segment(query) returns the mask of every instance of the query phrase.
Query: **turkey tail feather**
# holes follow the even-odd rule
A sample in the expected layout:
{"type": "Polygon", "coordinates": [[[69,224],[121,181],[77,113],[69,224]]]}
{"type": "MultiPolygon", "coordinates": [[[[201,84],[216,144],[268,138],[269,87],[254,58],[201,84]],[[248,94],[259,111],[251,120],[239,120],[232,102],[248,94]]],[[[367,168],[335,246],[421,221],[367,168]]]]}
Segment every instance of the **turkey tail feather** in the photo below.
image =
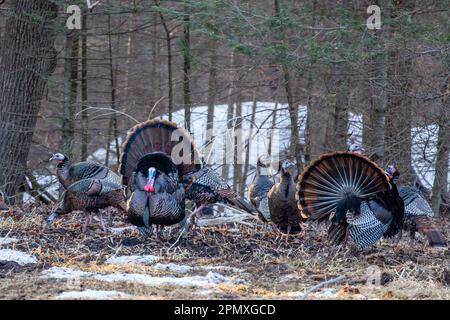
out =
{"type": "Polygon", "coordinates": [[[310,218],[314,220],[322,219],[335,210],[338,204],[348,200],[352,197],[363,200],[368,199],[380,192],[386,191],[390,189],[389,180],[382,168],[367,158],[359,154],[348,152],[334,152],[322,155],[319,159],[312,162],[299,177],[297,185],[297,190],[296,195],[298,206],[301,211],[304,218],[310,218]]]}
{"type": "Polygon", "coordinates": [[[417,216],[413,218],[413,222],[417,231],[427,238],[429,245],[434,248],[447,248],[448,245],[446,240],[443,235],[438,229],[432,218],[425,216],[417,216]]]}
{"type": "Polygon", "coordinates": [[[120,158],[119,171],[122,176],[123,185],[127,186],[130,178],[137,167],[141,159],[145,156],[152,153],[162,153],[171,157],[175,147],[180,143],[183,143],[182,147],[187,147],[179,149],[188,150],[190,149],[191,153],[190,158],[180,154],[180,156],[183,160],[189,158],[189,161],[183,161],[180,165],[174,161],[177,165],[178,172],[181,176],[186,173],[198,170],[201,166],[201,160],[200,155],[194,144],[190,134],[183,129],[179,128],[177,124],[163,119],[156,118],[139,124],[133,127],[130,131],[122,147],[122,153],[120,158]],[[179,131],[178,137],[179,141],[173,141],[173,132],[179,131]]]}

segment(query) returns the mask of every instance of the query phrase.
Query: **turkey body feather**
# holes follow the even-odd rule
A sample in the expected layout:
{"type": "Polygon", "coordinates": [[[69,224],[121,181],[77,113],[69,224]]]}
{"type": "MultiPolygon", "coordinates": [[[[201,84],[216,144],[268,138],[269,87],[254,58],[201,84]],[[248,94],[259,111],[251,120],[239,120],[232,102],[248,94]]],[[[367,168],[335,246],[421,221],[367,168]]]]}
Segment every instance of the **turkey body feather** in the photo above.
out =
{"type": "Polygon", "coordinates": [[[64,193],[63,200],[58,209],[54,212],[58,215],[66,214],[78,210],[86,212],[95,212],[101,209],[111,206],[125,210],[126,206],[125,200],[122,189],[121,187],[114,183],[97,179],[83,179],[69,186],[64,193]]]}
{"type": "Polygon", "coordinates": [[[253,206],[231,189],[231,188],[221,176],[217,172],[212,169],[204,166],[202,169],[188,174],[184,176],[184,183],[186,186],[186,197],[195,203],[198,209],[202,206],[219,202],[227,204],[251,214],[256,214],[257,210],[253,206]]]}
{"type": "Polygon", "coordinates": [[[161,119],[153,119],[137,125],[131,129],[123,146],[123,151],[120,158],[119,172],[122,176],[122,181],[126,188],[128,201],[127,205],[128,219],[131,223],[146,230],[144,234],[149,234],[153,225],[166,226],[185,221],[185,191],[179,177],[184,173],[197,170],[201,168],[200,156],[190,136],[185,130],[178,127],[176,123],[161,119]],[[151,177],[149,172],[155,172],[155,176],[151,177]],[[179,162],[179,156],[183,161],[179,162]]]}
{"type": "Polygon", "coordinates": [[[249,187],[248,193],[248,197],[252,205],[260,212],[259,217],[263,222],[270,222],[270,212],[268,200],[268,194],[274,184],[273,180],[267,175],[261,171],[267,167],[267,165],[264,165],[258,158],[255,175],[253,181],[249,187]]]}
{"type": "Polygon", "coordinates": [[[329,229],[329,240],[335,243],[342,243],[349,239],[361,249],[372,245],[382,237],[390,237],[398,233],[403,226],[404,214],[404,206],[402,198],[399,196],[396,185],[389,179],[383,170],[364,156],[351,152],[336,152],[321,156],[318,160],[314,161],[305,170],[299,178],[296,195],[303,217],[318,221],[331,220],[331,225],[329,229]]]}
{"type": "Polygon", "coordinates": [[[57,153],[52,156],[51,161],[58,161],[57,170],[57,176],[59,181],[65,189],[76,182],[85,179],[98,179],[107,181],[114,184],[121,185],[121,180],[119,176],[107,167],[101,164],[95,162],[89,161],[85,161],[72,164],[69,159],[65,156],[61,154],[57,153]]]}
{"type": "Polygon", "coordinates": [[[405,204],[405,229],[409,230],[412,238],[414,238],[416,232],[418,232],[425,236],[430,246],[437,248],[447,248],[448,244],[444,236],[438,228],[433,219],[434,214],[432,209],[426,200],[422,197],[421,193],[418,189],[404,186],[399,188],[399,193],[405,204]]]}
{"type": "Polygon", "coordinates": [[[294,164],[289,161],[284,161],[280,182],[272,186],[267,196],[268,198],[268,203],[271,221],[275,224],[282,233],[290,234],[291,233],[297,233],[301,231],[300,223],[302,219],[299,208],[298,208],[295,196],[296,187],[293,179],[295,174],[296,168],[294,164]]]}

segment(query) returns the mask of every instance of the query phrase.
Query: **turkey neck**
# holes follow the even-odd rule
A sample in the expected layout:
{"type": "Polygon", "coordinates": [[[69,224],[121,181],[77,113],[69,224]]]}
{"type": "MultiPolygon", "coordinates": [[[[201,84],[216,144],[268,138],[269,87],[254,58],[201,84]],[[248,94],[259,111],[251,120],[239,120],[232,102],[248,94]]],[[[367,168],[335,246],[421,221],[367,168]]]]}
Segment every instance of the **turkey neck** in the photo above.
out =
{"type": "Polygon", "coordinates": [[[286,199],[288,199],[290,193],[295,187],[295,185],[291,175],[288,173],[282,173],[281,178],[279,185],[279,189],[286,199]]]}
{"type": "Polygon", "coordinates": [[[57,175],[59,179],[60,182],[65,186],[66,183],[69,178],[69,174],[70,162],[66,157],[62,162],[57,165],[57,175]]]}
{"type": "Polygon", "coordinates": [[[258,164],[257,167],[256,172],[257,174],[255,175],[260,176],[267,176],[271,175],[269,173],[269,168],[264,166],[262,166],[258,164]]]}

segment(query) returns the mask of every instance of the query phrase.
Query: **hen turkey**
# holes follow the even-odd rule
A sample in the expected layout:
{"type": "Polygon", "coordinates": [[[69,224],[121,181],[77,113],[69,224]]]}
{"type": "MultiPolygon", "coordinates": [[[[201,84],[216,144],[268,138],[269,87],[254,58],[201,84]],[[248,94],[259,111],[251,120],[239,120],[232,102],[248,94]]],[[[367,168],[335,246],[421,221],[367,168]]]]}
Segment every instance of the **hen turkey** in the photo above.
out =
{"type": "Polygon", "coordinates": [[[0,190],[0,211],[8,211],[9,209],[9,208],[6,203],[5,200],[6,198],[3,192],[3,191],[0,190]]]}
{"type": "Polygon", "coordinates": [[[434,214],[429,204],[422,196],[418,189],[411,187],[399,187],[398,191],[404,202],[405,206],[405,228],[410,231],[411,237],[413,240],[416,232],[418,232],[425,236],[430,246],[434,248],[447,248],[447,242],[442,234],[438,229],[433,219],[434,214]]]}
{"type": "MultiPolygon", "coordinates": [[[[54,220],[62,215],[67,214],[73,211],[83,211],[89,213],[96,213],[100,209],[106,208],[111,206],[114,207],[119,208],[125,211],[126,207],[126,203],[122,187],[114,183],[108,181],[97,179],[84,179],[71,184],[63,194],[63,199],[58,208],[52,213],[48,219],[48,224],[52,224],[54,220]]],[[[86,220],[83,230],[85,232],[88,225],[91,219],[90,215],[86,220]]],[[[101,219],[102,226],[105,231],[106,229],[101,218],[101,219]]]]}
{"type": "Polygon", "coordinates": [[[260,212],[259,217],[262,221],[266,223],[271,221],[269,208],[268,201],[268,193],[274,184],[273,180],[268,174],[267,170],[270,164],[263,163],[262,159],[258,159],[256,167],[255,177],[249,187],[248,192],[248,197],[250,201],[256,209],[260,212]]]}
{"type": "Polygon", "coordinates": [[[281,167],[281,177],[280,182],[273,186],[268,193],[268,204],[270,211],[270,217],[273,222],[282,233],[286,234],[286,243],[291,233],[295,234],[301,231],[300,225],[302,218],[295,198],[296,188],[294,178],[296,176],[297,170],[296,165],[289,160],[284,160],[281,167]]]}
{"type": "Polygon", "coordinates": [[[257,209],[236,193],[231,188],[223,178],[215,171],[212,168],[204,167],[199,170],[185,175],[183,180],[186,190],[186,198],[195,203],[196,209],[194,213],[198,220],[198,218],[203,208],[209,204],[218,203],[224,203],[240,210],[242,210],[251,214],[258,214],[257,209]]]}
{"type": "Polygon", "coordinates": [[[380,167],[362,155],[350,152],[336,152],[323,155],[318,159],[312,162],[300,176],[297,186],[297,200],[303,216],[312,220],[323,221],[328,219],[332,221],[328,233],[330,241],[337,244],[344,243],[349,239],[358,247],[362,249],[372,245],[383,237],[391,237],[402,230],[404,218],[404,204],[391,175],[389,178],[380,167]]]}
{"type": "MultiPolygon", "coordinates": [[[[127,208],[128,219],[132,224],[137,226],[142,234],[147,235],[151,234],[152,226],[157,225],[160,231],[163,226],[167,226],[182,222],[186,229],[185,202],[185,191],[183,186],[180,182],[180,176],[188,172],[199,170],[201,166],[199,154],[194,145],[189,134],[174,123],[160,119],[153,119],[135,126],[131,130],[123,146],[123,152],[120,159],[119,171],[122,176],[122,182],[127,190],[128,204],[127,208]]],[[[158,229],[157,239],[160,235],[158,229]]]]}
{"type": "Polygon", "coordinates": [[[80,162],[78,163],[72,164],[68,158],[68,157],[60,153],[55,153],[49,160],[57,163],[57,176],[60,182],[66,190],[70,185],[76,182],[83,179],[88,179],[90,178],[104,180],[121,186],[121,180],[119,176],[107,167],[101,164],[89,161],[80,162]]]}

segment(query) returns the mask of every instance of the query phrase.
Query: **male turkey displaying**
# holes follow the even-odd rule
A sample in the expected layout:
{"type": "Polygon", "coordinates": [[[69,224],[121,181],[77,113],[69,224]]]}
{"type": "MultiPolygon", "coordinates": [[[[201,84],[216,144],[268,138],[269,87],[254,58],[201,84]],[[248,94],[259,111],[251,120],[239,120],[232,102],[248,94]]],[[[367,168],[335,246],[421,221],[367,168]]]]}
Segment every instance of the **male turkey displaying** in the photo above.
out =
{"type": "MultiPolygon", "coordinates": [[[[189,134],[184,130],[179,128],[175,123],[160,119],[153,119],[135,126],[131,130],[123,146],[123,152],[120,159],[119,171],[122,176],[122,183],[127,188],[128,204],[128,219],[132,224],[137,226],[140,232],[145,235],[151,234],[153,224],[162,227],[182,222],[186,231],[185,206],[185,191],[179,177],[187,173],[201,168],[200,156],[193,143],[189,134]]],[[[159,233],[157,229],[157,237],[159,240],[159,233]]]]}
{"type": "Polygon", "coordinates": [[[270,190],[274,184],[273,180],[268,174],[268,168],[271,163],[264,163],[260,157],[257,162],[255,176],[252,183],[250,185],[248,191],[248,197],[250,201],[256,209],[260,212],[259,217],[262,221],[266,223],[271,221],[267,195],[270,190]]]}
{"type": "MultiPolygon", "coordinates": [[[[121,209],[125,211],[126,207],[125,198],[123,194],[123,190],[121,186],[108,181],[97,179],[84,179],[71,184],[63,194],[63,200],[57,209],[52,213],[48,219],[48,224],[52,224],[55,219],[62,215],[75,211],[81,211],[88,212],[89,214],[97,212],[101,209],[112,206],[121,209]]],[[[89,215],[83,228],[83,232],[86,232],[87,227],[91,219],[91,215],[89,215]]],[[[101,217],[102,228],[106,231],[102,218],[101,217]]]]}
{"type": "Polygon", "coordinates": [[[293,233],[297,233],[301,231],[300,223],[302,219],[295,197],[296,189],[294,178],[297,172],[297,166],[289,160],[283,160],[281,168],[281,177],[280,182],[274,185],[270,190],[268,194],[268,204],[270,211],[270,218],[282,233],[286,234],[286,243],[288,240],[289,234],[293,233]]]}
{"type": "Polygon", "coordinates": [[[59,181],[63,186],[66,190],[70,185],[80,180],[90,178],[104,180],[118,185],[122,184],[119,176],[107,167],[101,164],[89,161],[79,162],[80,163],[71,164],[70,160],[64,155],[60,153],[55,153],[49,160],[57,163],[57,174],[59,181]]]}
{"type": "Polygon", "coordinates": [[[8,211],[9,209],[9,208],[6,204],[5,199],[6,199],[4,194],[3,191],[0,190],[0,211],[8,211]]]}
{"type": "Polygon", "coordinates": [[[186,190],[186,198],[194,202],[196,206],[196,210],[194,212],[194,216],[198,219],[203,208],[209,204],[211,204],[219,202],[227,204],[233,207],[251,214],[257,214],[258,212],[256,208],[241,197],[235,192],[231,188],[223,178],[215,171],[212,168],[204,167],[199,170],[185,175],[183,180],[186,190]]]}
{"type": "Polygon", "coordinates": [[[392,237],[400,231],[403,226],[404,214],[404,204],[391,175],[389,178],[380,167],[362,155],[350,152],[336,152],[322,155],[319,159],[312,162],[300,176],[297,186],[297,200],[303,216],[312,220],[322,221],[327,219],[331,219],[331,225],[328,231],[330,241],[337,244],[344,243],[349,239],[361,249],[371,246],[382,237],[392,237]]]}
{"type": "Polygon", "coordinates": [[[418,189],[411,187],[399,187],[398,191],[404,202],[405,206],[405,229],[410,230],[411,239],[413,240],[417,231],[427,238],[429,245],[433,248],[447,248],[447,243],[442,233],[438,229],[433,220],[434,213],[427,201],[422,197],[420,192],[418,189]]]}

